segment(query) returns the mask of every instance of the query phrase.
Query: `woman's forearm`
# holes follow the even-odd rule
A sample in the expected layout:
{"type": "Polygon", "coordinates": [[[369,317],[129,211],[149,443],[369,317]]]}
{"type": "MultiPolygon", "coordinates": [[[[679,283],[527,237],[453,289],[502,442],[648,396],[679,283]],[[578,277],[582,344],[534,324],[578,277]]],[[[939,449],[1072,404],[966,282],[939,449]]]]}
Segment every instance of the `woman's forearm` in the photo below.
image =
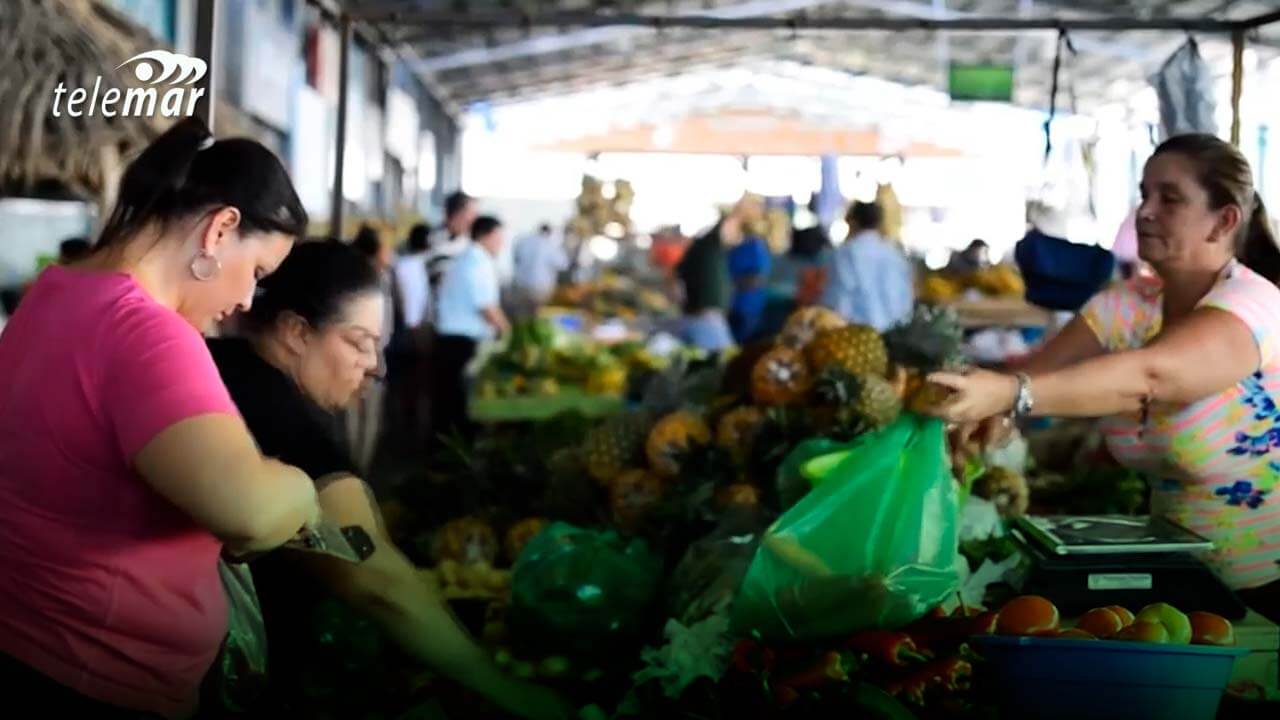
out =
{"type": "Polygon", "coordinates": [[[266,551],[278,547],[296,535],[302,527],[312,520],[318,511],[315,488],[311,479],[301,469],[270,459],[264,459],[252,487],[252,497],[245,498],[244,507],[253,509],[253,515],[248,522],[245,537],[225,540],[226,547],[233,555],[266,551]]]}
{"type": "Polygon", "coordinates": [[[504,695],[514,682],[491,661],[489,656],[458,623],[437,591],[428,581],[415,575],[401,576],[378,591],[353,600],[378,623],[402,650],[423,662],[436,671],[511,711],[519,708],[506,707],[504,695]]]}
{"type": "Polygon", "coordinates": [[[1034,403],[1032,414],[1036,416],[1071,417],[1101,417],[1140,410],[1147,399],[1153,396],[1153,372],[1146,361],[1147,353],[1139,350],[1104,355],[1053,371],[1036,374],[1030,373],[1030,388],[1034,403]]]}

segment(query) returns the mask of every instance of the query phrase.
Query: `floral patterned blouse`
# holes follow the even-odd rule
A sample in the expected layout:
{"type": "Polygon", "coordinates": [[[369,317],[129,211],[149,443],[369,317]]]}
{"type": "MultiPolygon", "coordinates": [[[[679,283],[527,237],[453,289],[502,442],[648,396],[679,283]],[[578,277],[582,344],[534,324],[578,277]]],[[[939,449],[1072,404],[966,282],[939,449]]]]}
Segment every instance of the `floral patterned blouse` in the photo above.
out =
{"type": "MultiPolygon", "coordinates": [[[[1241,319],[1251,329],[1260,350],[1261,363],[1257,371],[1226,391],[1187,405],[1152,402],[1145,413],[1133,413],[1107,418],[1101,425],[1108,447],[1119,462],[1143,473],[1152,487],[1152,514],[1165,515],[1214,541],[1216,547],[1207,560],[1233,589],[1256,587],[1280,579],[1280,498],[1274,494],[1280,475],[1280,288],[1238,263],[1232,262],[1199,306],[1224,310],[1241,319]]],[[[1162,285],[1157,278],[1142,278],[1102,291],[1082,309],[1082,317],[1109,352],[1141,348],[1160,332],[1162,323],[1162,285]]]]}

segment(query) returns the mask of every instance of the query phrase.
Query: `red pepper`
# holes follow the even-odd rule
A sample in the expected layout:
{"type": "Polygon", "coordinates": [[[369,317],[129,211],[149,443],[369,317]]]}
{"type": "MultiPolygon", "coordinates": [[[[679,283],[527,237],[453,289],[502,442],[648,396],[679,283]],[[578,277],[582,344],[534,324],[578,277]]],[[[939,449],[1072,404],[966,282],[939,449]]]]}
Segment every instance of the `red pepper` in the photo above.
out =
{"type": "Polygon", "coordinates": [[[797,690],[789,686],[780,684],[774,686],[774,698],[777,705],[781,707],[785,707],[795,702],[800,696],[797,690]]]}
{"type": "Polygon", "coordinates": [[[882,630],[869,630],[855,634],[845,644],[846,649],[865,654],[873,659],[895,667],[904,667],[913,662],[921,661],[925,659],[910,636],[905,633],[882,630]]]}
{"type": "Polygon", "coordinates": [[[923,705],[926,693],[933,688],[951,692],[968,689],[973,670],[970,662],[958,657],[934,661],[906,677],[889,684],[885,689],[889,694],[914,704],[923,705]]]}
{"type": "Polygon", "coordinates": [[[832,682],[846,681],[848,677],[841,654],[835,651],[824,653],[814,665],[782,680],[779,684],[796,689],[807,689],[819,687],[832,682]]]}
{"type": "Polygon", "coordinates": [[[957,657],[953,657],[932,662],[921,669],[920,674],[927,674],[930,679],[930,685],[949,691],[963,690],[968,688],[973,674],[972,664],[967,660],[957,657]]]}
{"type": "Polygon", "coordinates": [[[995,634],[999,616],[997,612],[991,611],[981,613],[970,619],[968,630],[968,635],[991,635],[995,634]]]}
{"type": "Polygon", "coordinates": [[[886,693],[905,702],[916,705],[924,705],[924,695],[928,685],[928,677],[917,673],[890,683],[884,688],[886,693]]]}
{"type": "Polygon", "coordinates": [[[770,671],[776,666],[776,657],[773,650],[763,646],[754,639],[742,639],[735,645],[732,655],[732,665],[739,672],[751,674],[770,671]]]}

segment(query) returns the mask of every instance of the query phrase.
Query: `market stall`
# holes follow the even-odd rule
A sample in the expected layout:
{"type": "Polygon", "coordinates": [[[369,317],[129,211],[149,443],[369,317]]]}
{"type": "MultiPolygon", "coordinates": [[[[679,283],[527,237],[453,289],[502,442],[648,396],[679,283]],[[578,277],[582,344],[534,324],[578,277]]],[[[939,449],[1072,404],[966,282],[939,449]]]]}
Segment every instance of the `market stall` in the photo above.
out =
{"type": "MultiPolygon", "coordinates": [[[[949,444],[942,423],[926,416],[946,396],[923,377],[956,361],[962,325],[1036,326],[1049,320],[1011,292],[1014,299],[955,302],[956,317],[927,310],[888,338],[813,309],[799,312],[776,340],[753,346],[727,362],[669,367],[630,409],[612,399],[588,404],[591,385],[620,396],[614,368],[566,368],[535,331],[477,370],[473,412],[478,418],[537,420],[533,432],[489,434],[436,468],[434,483],[387,502],[387,523],[491,650],[496,662],[520,677],[538,678],[599,713],[621,717],[714,716],[1026,717],[1206,718],[1275,695],[1276,627],[1227,597],[1195,559],[1204,539],[1172,531],[1161,551],[1131,547],[1124,571],[1077,564],[1085,586],[1062,592],[1048,578],[1068,544],[1038,536],[1019,517],[1036,501],[1022,472],[949,444]],[[465,484],[460,502],[429,505],[420,494],[434,492],[437,502],[465,484]],[[1169,577],[1194,578],[1174,600],[1169,577]]],[[[969,20],[885,18],[823,21],[829,28],[972,31],[993,28],[1071,30],[1173,29],[1231,33],[1239,63],[1248,30],[1278,19],[1274,12],[1246,22],[1150,18],[969,20]]],[[[708,15],[493,15],[422,11],[411,18],[424,25],[522,29],[584,25],[792,30],[803,24],[794,17],[719,17],[708,15]]],[[[1095,482],[1110,469],[1084,466],[1077,481],[1095,482]]],[[[1159,519],[1127,520],[1145,540],[1159,519]]],[[[370,23],[404,21],[398,14],[369,11],[370,23]]],[[[339,161],[334,198],[342,198],[339,161]]],[[[1093,539],[1114,550],[1114,538],[1093,539]]]]}
{"type": "Polygon", "coordinates": [[[1277,627],[1238,603],[1191,554],[1204,540],[1172,526],[1151,526],[1136,505],[1084,491],[1094,505],[1059,505],[1075,491],[1050,489],[1055,462],[1078,467],[1073,488],[1116,484],[1118,475],[1098,461],[1075,464],[1091,452],[1087,441],[1031,439],[1045,463],[1025,480],[1026,457],[950,453],[941,423],[917,414],[943,398],[921,375],[960,360],[962,330],[954,313],[921,307],[910,324],[883,337],[817,308],[795,313],[781,335],[724,363],[662,374],[642,406],[597,421],[565,415],[534,426],[535,431],[490,436],[492,463],[439,479],[491,487],[456,512],[414,519],[412,495],[392,502],[386,516],[401,535],[501,665],[522,677],[537,678],[612,717],[697,716],[809,717],[837,712],[888,718],[1042,717],[1213,718],[1228,690],[1227,708],[1239,708],[1275,692],[1277,627]],[[1101,512],[1130,544],[1119,557],[1115,536],[1085,534],[1073,525],[1101,512]],[[1070,570],[1054,559],[1069,545],[1080,562],[1070,570]],[[1045,523],[1063,510],[1076,513],[1057,530],[1045,523]],[[516,468],[501,458],[517,454],[531,467],[516,468]],[[1161,678],[1178,677],[1176,692],[1161,678]]]}

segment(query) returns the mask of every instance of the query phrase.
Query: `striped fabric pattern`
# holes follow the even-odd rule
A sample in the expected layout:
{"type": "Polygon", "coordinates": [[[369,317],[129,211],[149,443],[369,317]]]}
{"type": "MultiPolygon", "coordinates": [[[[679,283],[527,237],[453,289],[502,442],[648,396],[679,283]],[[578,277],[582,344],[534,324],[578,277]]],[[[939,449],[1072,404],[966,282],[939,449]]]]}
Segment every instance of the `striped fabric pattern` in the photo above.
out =
{"type": "MultiPolygon", "coordinates": [[[[1215,549],[1206,559],[1232,588],[1256,587],[1280,579],[1280,497],[1274,493],[1280,481],[1280,288],[1245,267],[1234,262],[1226,268],[1220,281],[1199,305],[1230,312],[1248,325],[1259,345],[1261,363],[1258,371],[1227,391],[1188,405],[1152,403],[1145,424],[1138,413],[1105,418],[1100,425],[1109,449],[1118,461],[1143,473],[1152,487],[1152,514],[1164,514],[1214,541],[1215,549]]],[[[1159,333],[1161,326],[1161,288],[1158,279],[1144,278],[1104,290],[1082,309],[1082,318],[1109,352],[1141,348],[1159,333]]]]}

